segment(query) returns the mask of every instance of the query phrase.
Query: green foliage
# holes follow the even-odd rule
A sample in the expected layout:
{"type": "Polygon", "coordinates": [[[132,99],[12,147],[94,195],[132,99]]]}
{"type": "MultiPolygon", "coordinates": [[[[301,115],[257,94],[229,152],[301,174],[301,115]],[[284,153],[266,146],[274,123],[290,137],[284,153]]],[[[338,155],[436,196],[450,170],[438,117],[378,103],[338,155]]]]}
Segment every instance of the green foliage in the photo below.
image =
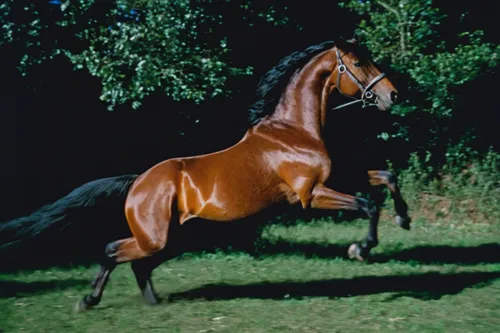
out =
{"type": "Polygon", "coordinates": [[[101,27],[95,35],[86,36],[90,42],[90,47],[79,54],[69,55],[72,62],[79,66],[85,66],[91,74],[101,78],[103,85],[102,99],[113,105],[133,100],[133,106],[138,107],[141,100],[156,89],[163,88],[167,94],[177,100],[186,99],[199,102],[208,97],[213,97],[222,94],[227,75],[238,75],[247,74],[251,71],[232,67],[223,60],[228,51],[226,43],[223,39],[218,47],[209,47],[197,41],[199,37],[197,26],[205,24],[211,18],[204,15],[201,9],[191,7],[189,1],[154,0],[145,2],[141,10],[142,15],[140,24],[133,22],[119,22],[115,28],[101,27]]]}
{"type": "MultiPolygon", "coordinates": [[[[162,90],[175,100],[191,100],[197,103],[207,98],[230,93],[225,84],[230,76],[248,75],[252,73],[252,67],[240,68],[232,66],[229,60],[230,51],[227,39],[223,37],[215,37],[214,33],[223,22],[223,17],[212,10],[209,15],[205,9],[216,1],[162,0],[121,0],[99,3],[93,0],[63,1],[52,1],[52,7],[46,3],[22,2],[10,0],[0,5],[0,23],[3,27],[0,45],[11,44],[24,51],[19,60],[19,68],[25,76],[31,67],[57,55],[64,55],[73,63],[76,69],[85,69],[102,81],[101,99],[112,109],[118,104],[131,103],[134,108],[139,107],[143,99],[156,90],[162,90]]],[[[239,5],[246,14],[249,26],[262,19],[273,25],[287,24],[286,16],[271,6],[262,9],[258,1],[247,0],[239,5]]]]}
{"type": "MultiPolygon", "coordinates": [[[[458,143],[448,145],[445,155],[446,163],[443,167],[443,172],[456,175],[462,173],[465,169],[469,168],[472,162],[479,160],[480,154],[472,148],[471,144],[475,137],[468,132],[460,137],[458,143]]],[[[492,153],[491,147],[488,153],[492,153]]]]}
{"type": "Polygon", "coordinates": [[[270,5],[266,8],[262,8],[262,4],[257,1],[248,0],[239,6],[243,9],[248,12],[250,17],[244,16],[243,19],[245,20],[249,20],[249,26],[254,26],[255,16],[275,26],[282,26],[288,24],[289,20],[286,14],[288,7],[285,6],[282,8],[277,9],[274,5],[270,5]]]}
{"type": "Polygon", "coordinates": [[[452,115],[456,97],[452,89],[476,78],[487,69],[496,67],[499,63],[500,47],[482,41],[483,31],[465,32],[458,36],[461,41],[457,46],[451,47],[444,38],[439,35],[438,28],[445,16],[437,9],[432,7],[432,0],[382,0],[366,1],[351,0],[340,3],[341,7],[347,8],[356,12],[362,16],[357,33],[373,54],[376,61],[388,62],[395,71],[410,76],[409,87],[410,91],[409,99],[394,108],[395,114],[404,115],[416,110],[430,112],[437,118],[446,118],[452,115]]]}
{"type": "Polygon", "coordinates": [[[436,27],[442,17],[437,10],[431,7],[432,1],[428,0],[421,1],[417,0],[353,1],[340,2],[341,7],[353,10],[363,17],[359,25],[358,33],[362,37],[377,61],[387,61],[395,68],[401,70],[406,69],[409,63],[417,58],[423,49],[435,42],[436,27]]]}
{"type": "Polygon", "coordinates": [[[481,42],[482,31],[477,31],[474,33],[463,33],[461,37],[467,37],[467,43],[457,46],[452,52],[446,51],[442,51],[432,54],[423,56],[411,66],[408,68],[408,72],[416,84],[415,89],[422,91],[427,95],[426,99],[429,103],[423,110],[431,112],[438,117],[447,117],[451,116],[455,103],[456,96],[450,90],[455,86],[461,85],[478,77],[485,68],[494,68],[499,64],[500,54],[500,46],[495,47],[491,44],[481,42]]]}
{"type": "Polygon", "coordinates": [[[437,217],[453,219],[463,221],[497,223],[500,219],[500,178],[499,167],[500,155],[491,149],[486,153],[481,155],[474,151],[464,143],[449,147],[447,154],[447,163],[436,173],[430,161],[431,154],[427,151],[425,159],[421,159],[416,153],[411,154],[408,168],[399,172],[399,181],[405,196],[413,212],[418,214],[425,210],[430,214],[437,214],[437,217]]]}

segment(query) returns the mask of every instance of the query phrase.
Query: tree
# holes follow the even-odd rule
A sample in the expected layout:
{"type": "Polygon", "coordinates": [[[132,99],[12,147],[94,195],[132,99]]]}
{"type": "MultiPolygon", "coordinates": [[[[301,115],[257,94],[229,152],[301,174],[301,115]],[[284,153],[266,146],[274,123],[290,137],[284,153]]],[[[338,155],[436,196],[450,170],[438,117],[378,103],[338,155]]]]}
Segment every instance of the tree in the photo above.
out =
{"type": "MultiPolygon", "coordinates": [[[[498,69],[500,54],[500,46],[484,41],[484,30],[472,29],[466,25],[464,31],[449,30],[443,23],[447,19],[446,8],[442,11],[434,7],[432,0],[350,0],[341,2],[340,6],[356,13],[361,17],[357,34],[370,50],[376,61],[386,63],[403,78],[398,85],[406,90],[405,99],[393,108],[392,112],[397,117],[394,123],[394,132],[379,134],[385,140],[392,138],[410,142],[407,152],[419,151],[423,160],[429,163],[429,157],[433,155],[434,163],[457,162],[463,167],[475,152],[471,148],[471,141],[476,137],[471,123],[464,122],[465,116],[461,118],[462,123],[457,121],[457,110],[461,110],[461,103],[468,102],[460,98],[464,88],[488,73],[498,69]]],[[[467,16],[467,12],[461,12],[459,20],[463,21],[467,16]]],[[[474,119],[474,110],[469,110],[469,118],[474,119]]]]}
{"type": "Polygon", "coordinates": [[[418,108],[430,113],[439,118],[448,117],[452,115],[456,96],[452,92],[453,87],[463,84],[476,78],[487,70],[497,67],[499,63],[500,46],[482,41],[484,32],[480,30],[463,32],[456,36],[459,40],[456,46],[449,46],[455,42],[442,37],[439,31],[439,26],[446,16],[437,9],[432,7],[433,0],[390,0],[358,1],[352,0],[341,2],[340,6],[354,11],[362,16],[357,32],[373,54],[376,60],[389,63],[393,69],[410,77],[410,99],[393,110],[397,113],[402,115],[414,111],[418,108]],[[414,98],[418,96],[419,100],[423,95],[425,103],[414,98]]]}
{"type": "MultiPolygon", "coordinates": [[[[225,37],[217,38],[215,33],[223,18],[214,11],[207,13],[206,7],[213,1],[165,0],[120,0],[105,2],[90,0],[60,0],[29,2],[9,0],[0,5],[0,23],[3,28],[0,45],[12,47],[23,51],[19,56],[19,68],[25,75],[32,66],[59,55],[67,57],[77,69],[85,69],[102,81],[102,93],[100,98],[108,104],[111,111],[117,104],[130,103],[137,109],[144,98],[153,92],[160,89],[175,100],[191,100],[198,103],[204,99],[231,92],[225,85],[228,77],[252,74],[252,67],[237,68],[231,65],[229,58],[230,50],[225,37]]],[[[271,24],[286,24],[286,18],[277,14],[272,6],[260,11],[253,8],[253,1],[248,0],[237,5],[240,9],[249,13],[253,20],[263,20],[271,24]]]]}

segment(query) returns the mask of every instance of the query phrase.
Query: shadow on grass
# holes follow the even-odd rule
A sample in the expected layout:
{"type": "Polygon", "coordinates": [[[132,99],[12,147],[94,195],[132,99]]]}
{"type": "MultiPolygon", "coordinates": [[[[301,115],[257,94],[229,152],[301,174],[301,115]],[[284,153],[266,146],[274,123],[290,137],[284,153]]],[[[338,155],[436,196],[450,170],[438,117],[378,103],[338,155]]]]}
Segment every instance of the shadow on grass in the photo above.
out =
{"type": "Polygon", "coordinates": [[[483,287],[489,284],[492,280],[500,278],[500,273],[473,272],[469,273],[449,274],[429,273],[416,275],[384,276],[370,276],[347,279],[335,279],[304,282],[289,282],[275,283],[271,282],[241,285],[215,284],[169,295],[168,301],[204,299],[208,300],[245,298],[266,299],[281,299],[288,298],[299,299],[305,297],[325,297],[334,298],[376,294],[388,292],[398,293],[388,300],[404,296],[422,299],[438,299],[445,295],[454,295],[469,287],[483,287]]]}
{"type": "Polygon", "coordinates": [[[308,258],[341,258],[348,259],[347,250],[351,243],[347,244],[327,244],[295,242],[285,241],[281,239],[277,239],[270,242],[268,241],[262,242],[252,254],[254,256],[258,258],[263,257],[279,255],[299,255],[308,258]]]}
{"type": "MultiPolygon", "coordinates": [[[[500,243],[489,243],[476,246],[463,247],[445,246],[418,246],[411,248],[398,251],[394,250],[386,253],[375,254],[371,256],[369,261],[373,263],[382,263],[390,261],[413,262],[424,264],[468,264],[491,263],[500,263],[500,243]]],[[[287,242],[280,240],[263,245],[258,251],[256,257],[263,257],[271,255],[284,254],[293,254],[302,255],[309,258],[342,258],[347,259],[347,250],[350,244],[327,244],[287,242]]]]}
{"type": "Polygon", "coordinates": [[[9,280],[5,281],[0,281],[0,298],[5,298],[17,296],[21,297],[30,295],[34,294],[38,294],[55,290],[59,290],[71,288],[78,286],[87,286],[90,284],[89,280],[83,279],[70,279],[66,280],[62,280],[30,282],[13,281],[9,280]]]}
{"type": "Polygon", "coordinates": [[[500,263],[500,243],[488,243],[477,246],[467,247],[437,246],[420,246],[395,252],[388,254],[382,254],[374,255],[371,259],[372,262],[386,262],[392,260],[404,262],[415,261],[424,264],[431,264],[435,263],[440,264],[468,264],[491,263],[500,263]]]}
{"type": "MultiPolygon", "coordinates": [[[[452,246],[436,246],[426,245],[400,250],[387,250],[382,253],[373,254],[369,258],[368,263],[383,263],[391,261],[412,262],[423,264],[457,264],[470,265],[484,263],[500,263],[500,243],[488,243],[483,245],[458,247],[452,246]]],[[[278,255],[299,255],[308,258],[321,258],[328,259],[339,258],[348,259],[347,250],[350,244],[330,244],[289,242],[281,239],[261,242],[256,248],[250,243],[243,248],[233,246],[233,250],[222,247],[209,246],[198,249],[175,249],[171,257],[177,256],[188,253],[199,254],[203,252],[209,253],[221,249],[228,254],[235,251],[248,253],[258,259],[278,255]]],[[[52,261],[46,261],[47,255],[37,260],[32,255],[30,260],[10,260],[8,264],[0,263],[0,272],[30,271],[38,269],[46,269],[52,267],[71,268],[76,265],[87,267],[98,262],[91,257],[87,258],[83,257],[70,259],[60,258],[54,255],[52,261]]]]}

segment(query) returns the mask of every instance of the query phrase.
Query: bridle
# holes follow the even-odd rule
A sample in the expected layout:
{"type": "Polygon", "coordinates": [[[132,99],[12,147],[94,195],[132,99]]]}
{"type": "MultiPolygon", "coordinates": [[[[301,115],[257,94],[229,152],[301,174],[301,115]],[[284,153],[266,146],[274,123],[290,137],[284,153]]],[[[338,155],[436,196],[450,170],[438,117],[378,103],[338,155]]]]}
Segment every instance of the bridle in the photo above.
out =
{"type": "Polygon", "coordinates": [[[372,106],[376,105],[379,97],[374,94],[371,89],[380,81],[387,75],[382,73],[376,77],[365,87],[355,76],[343,62],[339,52],[338,48],[336,48],[337,64],[337,71],[338,71],[336,83],[336,87],[341,94],[355,100],[336,107],[332,109],[334,110],[339,109],[353,104],[361,102],[363,103],[362,107],[372,106]],[[347,95],[343,93],[340,87],[340,83],[341,77],[345,72],[353,82],[359,87],[362,92],[361,98],[360,99],[347,95]]]}

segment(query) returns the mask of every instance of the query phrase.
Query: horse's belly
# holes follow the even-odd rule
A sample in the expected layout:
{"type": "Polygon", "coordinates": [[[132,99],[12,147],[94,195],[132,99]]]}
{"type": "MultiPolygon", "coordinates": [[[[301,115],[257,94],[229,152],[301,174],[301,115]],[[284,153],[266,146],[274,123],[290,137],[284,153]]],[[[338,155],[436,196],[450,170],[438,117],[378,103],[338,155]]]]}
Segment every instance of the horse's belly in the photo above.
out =
{"type": "Polygon", "coordinates": [[[285,186],[280,185],[265,189],[253,188],[240,189],[239,191],[235,188],[228,192],[220,191],[217,194],[213,193],[210,197],[205,200],[194,200],[188,203],[183,211],[186,213],[181,213],[181,223],[196,217],[209,220],[218,221],[231,221],[241,219],[255,214],[281,201],[286,200],[292,203],[298,201],[293,199],[293,194],[282,188],[285,186]]]}

